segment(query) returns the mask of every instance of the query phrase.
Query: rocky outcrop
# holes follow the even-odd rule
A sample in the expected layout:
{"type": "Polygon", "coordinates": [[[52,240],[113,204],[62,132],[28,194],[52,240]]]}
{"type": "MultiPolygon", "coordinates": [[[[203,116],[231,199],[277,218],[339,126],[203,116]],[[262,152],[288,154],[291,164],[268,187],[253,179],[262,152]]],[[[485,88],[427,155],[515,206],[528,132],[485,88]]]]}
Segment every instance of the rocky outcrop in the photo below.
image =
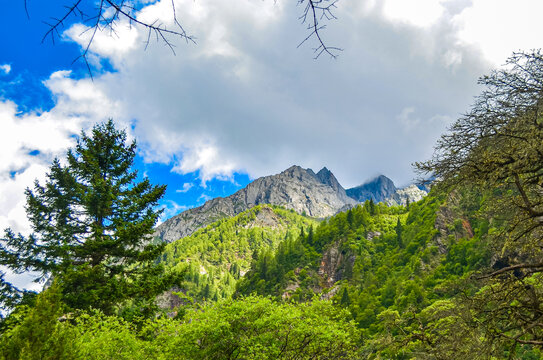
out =
{"type": "Polygon", "coordinates": [[[459,195],[453,191],[448,197],[446,203],[440,206],[439,210],[437,212],[434,226],[438,233],[434,240],[440,253],[444,254],[448,251],[449,241],[449,236],[453,235],[456,240],[463,238],[472,238],[474,235],[473,230],[465,214],[461,209],[459,205],[459,195]]]}
{"type": "Polygon", "coordinates": [[[355,188],[347,189],[346,194],[350,197],[359,202],[364,202],[373,199],[374,202],[383,202],[390,206],[395,205],[407,205],[408,202],[411,203],[417,202],[427,195],[427,191],[421,189],[415,185],[410,185],[404,188],[397,188],[392,180],[383,175],[381,175],[355,188]]]}
{"type": "Polygon", "coordinates": [[[385,203],[390,206],[395,205],[406,205],[409,203],[413,203],[419,201],[427,195],[427,191],[422,190],[415,185],[411,185],[401,189],[397,189],[395,193],[391,196],[385,200],[385,203]]]}
{"type": "Polygon", "coordinates": [[[279,174],[259,178],[229,197],[215,199],[208,201],[202,206],[188,210],[166,221],[155,229],[154,237],[163,241],[170,242],[191,234],[198,229],[222,218],[233,216],[257,205],[262,204],[280,205],[288,209],[292,209],[298,213],[314,217],[321,218],[333,215],[346,205],[355,205],[356,201],[348,197],[345,191],[334,176],[328,169],[324,168],[316,174],[310,169],[304,169],[298,166],[293,166],[279,174]]]}
{"type": "Polygon", "coordinates": [[[325,167],[319,171],[316,176],[323,184],[328,185],[335,191],[339,198],[347,204],[352,204],[351,198],[346,194],[346,190],[341,186],[336,178],[331,171],[325,167]]]}
{"type": "Polygon", "coordinates": [[[347,278],[351,275],[354,264],[356,258],[353,254],[341,249],[339,242],[334,244],[324,252],[318,272],[324,282],[324,286],[328,288],[334,285],[338,281],[347,278]]]}

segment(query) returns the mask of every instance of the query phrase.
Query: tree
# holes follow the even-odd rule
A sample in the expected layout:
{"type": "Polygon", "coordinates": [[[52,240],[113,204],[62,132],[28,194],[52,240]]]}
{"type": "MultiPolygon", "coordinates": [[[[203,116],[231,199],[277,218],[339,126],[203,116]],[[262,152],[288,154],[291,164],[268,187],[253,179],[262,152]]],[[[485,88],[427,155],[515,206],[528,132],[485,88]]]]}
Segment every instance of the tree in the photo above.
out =
{"type": "Polygon", "coordinates": [[[395,230],[397,237],[397,243],[400,248],[403,248],[404,246],[402,236],[402,225],[400,221],[400,219],[398,216],[396,227],[395,225],[395,230]]]}
{"type": "MultiPolygon", "coordinates": [[[[187,33],[179,19],[175,1],[171,1],[171,11],[173,26],[168,27],[158,19],[147,22],[137,18],[141,6],[136,3],[122,0],[103,0],[98,2],[90,0],[64,0],[64,11],[57,17],[45,21],[50,29],[43,35],[42,42],[49,38],[54,42],[56,38],[61,36],[61,30],[70,18],[76,17],[89,26],[90,38],[86,46],[82,49],[80,57],[84,60],[90,73],[90,66],[88,62],[88,54],[94,39],[97,33],[105,31],[115,34],[119,25],[119,21],[126,21],[132,26],[143,27],[147,32],[146,46],[148,45],[152,37],[168,46],[175,55],[173,38],[178,38],[187,42],[195,43],[195,38],[187,33]]],[[[298,46],[299,47],[309,40],[314,39],[317,45],[313,50],[317,59],[323,53],[335,58],[341,49],[336,47],[326,45],[320,32],[327,26],[321,23],[336,19],[333,12],[337,0],[296,0],[298,4],[303,7],[300,19],[302,23],[307,25],[308,35],[298,46]]],[[[28,0],[24,0],[25,10],[29,18],[28,0]]]]}
{"type": "Polygon", "coordinates": [[[348,306],[352,303],[351,302],[348,292],[348,288],[344,288],[344,290],[342,294],[342,296],[340,300],[340,305],[344,307],[348,306]]]}
{"type": "Polygon", "coordinates": [[[543,88],[543,56],[539,50],[528,53],[516,53],[508,59],[506,67],[481,78],[479,82],[485,89],[475,102],[471,110],[454,123],[447,134],[443,135],[437,144],[435,154],[431,160],[416,165],[422,172],[431,173],[440,179],[440,187],[473,187],[491,196],[486,214],[496,222],[499,230],[490,235],[495,251],[493,267],[479,279],[486,285],[473,302],[480,315],[480,322],[494,338],[513,344],[543,345],[543,264],[542,260],[543,250],[543,88]]]}
{"type": "Polygon", "coordinates": [[[76,354],[72,345],[76,334],[68,330],[65,322],[58,321],[64,312],[64,305],[61,301],[61,294],[56,283],[38,295],[35,300],[35,304],[31,307],[22,306],[17,309],[18,314],[12,315],[12,325],[6,327],[5,332],[0,332],[0,358],[8,360],[15,359],[27,359],[31,360],[48,359],[74,359],[76,354]]]}
{"type": "Polygon", "coordinates": [[[126,131],[116,130],[113,120],[94,126],[90,136],[82,132],[75,148],[68,151],[65,163],[55,158],[43,186],[36,181],[33,190],[26,189],[27,204],[26,209],[33,233],[27,237],[16,235],[8,228],[1,242],[0,262],[18,273],[30,270],[38,272],[42,278],[53,275],[63,292],[63,300],[73,308],[98,308],[107,313],[111,312],[114,305],[130,298],[150,299],[166,286],[165,279],[157,280],[164,270],[154,263],[162,251],[164,245],[149,243],[150,236],[161,212],[155,209],[165,190],[165,186],[152,186],[147,178],[137,182],[138,173],[132,168],[136,152],[136,142],[127,143],[126,131]]]}
{"type": "Polygon", "coordinates": [[[345,310],[338,309],[330,302],[318,300],[302,305],[275,302],[268,298],[251,296],[235,300],[228,300],[217,303],[209,303],[201,309],[187,311],[181,325],[171,321],[162,321],[162,326],[158,328],[156,341],[165,351],[164,358],[187,359],[356,359],[360,334],[353,321],[349,321],[349,313],[345,310]]]}

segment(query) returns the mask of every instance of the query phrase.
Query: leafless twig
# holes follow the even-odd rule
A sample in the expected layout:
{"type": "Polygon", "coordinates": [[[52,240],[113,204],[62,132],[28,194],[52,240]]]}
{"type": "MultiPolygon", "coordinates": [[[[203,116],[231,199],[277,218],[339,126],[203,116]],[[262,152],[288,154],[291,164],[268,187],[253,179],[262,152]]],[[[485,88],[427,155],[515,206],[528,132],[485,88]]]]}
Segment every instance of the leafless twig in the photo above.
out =
{"type": "Polygon", "coordinates": [[[299,47],[312,38],[316,38],[318,47],[314,48],[315,59],[319,58],[324,52],[333,58],[336,58],[338,53],[343,49],[326,45],[321,36],[321,30],[325,29],[327,25],[321,25],[320,21],[329,21],[337,19],[333,12],[336,7],[337,0],[298,0],[298,5],[305,5],[302,15],[299,18],[303,24],[307,24],[307,28],[310,32],[309,35],[297,46],[299,47]]]}
{"type": "MultiPolygon", "coordinates": [[[[174,0],[172,0],[172,10],[174,27],[170,28],[157,20],[153,22],[146,22],[138,19],[138,9],[130,2],[126,0],[101,0],[95,4],[93,0],[72,0],[71,5],[65,6],[65,10],[61,17],[53,18],[49,22],[45,22],[49,27],[48,31],[43,35],[42,42],[49,38],[53,41],[61,36],[61,30],[71,16],[81,19],[83,23],[88,25],[87,31],[92,33],[86,45],[82,51],[79,57],[74,60],[83,59],[92,78],[92,74],[88,58],[89,52],[96,35],[98,32],[109,31],[115,35],[119,21],[123,20],[128,22],[130,26],[135,25],[142,27],[148,31],[145,43],[145,48],[147,48],[153,34],[157,41],[162,41],[175,55],[174,45],[170,37],[175,37],[183,39],[188,42],[195,43],[195,38],[187,33],[181,24],[177,16],[174,0]],[[88,8],[93,9],[88,13],[83,10],[88,8]]],[[[25,0],[25,10],[27,6],[27,0],[25,0]]]]}

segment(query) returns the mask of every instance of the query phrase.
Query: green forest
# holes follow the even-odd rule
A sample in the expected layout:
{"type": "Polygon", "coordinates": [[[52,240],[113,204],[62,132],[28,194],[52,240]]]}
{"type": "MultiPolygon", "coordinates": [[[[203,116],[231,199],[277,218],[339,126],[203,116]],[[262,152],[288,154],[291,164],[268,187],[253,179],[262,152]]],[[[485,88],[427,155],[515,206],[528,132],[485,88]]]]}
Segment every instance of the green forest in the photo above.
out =
{"type": "Polygon", "coordinates": [[[415,164],[423,179],[432,177],[430,193],[423,200],[403,206],[388,206],[370,200],[321,221],[276,206],[260,205],[231,218],[225,218],[170,244],[156,243],[151,236],[161,212],[156,207],[165,187],[151,184],[132,170],[136,147],[112,121],[96,125],[90,134],[82,133],[75,148],[68,152],[66,160],[53,162],[45,182],[27,190],[27,214],[35,233],[25,237],[8,229],[0,242],[0,264],[18,273],[32,271],[50,279],[48,288],[38,294],[19,289],[0,276],[0,302],[4,311],[0,324],[0,359],[474,359],[543,359],[543,221],[543,55],[538,51],[512,55],[507,66],[479,79],[484,90],[472,106],[438,141],[432,159],[415,164]]]}

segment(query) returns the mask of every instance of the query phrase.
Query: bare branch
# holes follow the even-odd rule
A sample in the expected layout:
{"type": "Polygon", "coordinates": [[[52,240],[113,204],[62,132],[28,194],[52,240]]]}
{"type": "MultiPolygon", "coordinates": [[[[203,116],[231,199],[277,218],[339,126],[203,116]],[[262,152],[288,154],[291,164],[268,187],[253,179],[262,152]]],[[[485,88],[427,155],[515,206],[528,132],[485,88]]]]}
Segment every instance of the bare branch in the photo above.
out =
{"type": "Polygon", "coordinates": [[[488,278],[497,276],[498,275],[508,272],[521,269],[543,269],[543,263],[532,264],[528,263],[524,263],[522,264],[518,264],[506,267],[491,273],[490,274],[478,277],[480,279],[488,278]]]}
{"type": "MultiPolygon", "coordinates": [[[[172,0],[173,28],[169,28],[165,25],[157,20],[153,22],[146,22],[138,19],[138,10],[130,3],[124,0],[101,0],[95,5],[94,10],[90,13],[85,13],[82,8],[87,9],[86,5],[93,4],[88,0],[73,0],[70,6],[65,6],[65,11],[61,17],[52,19],[46,23],[49,27],[42,39],[42,43],[49,37],[54,44],[56,38],[60,38],[61,34],[61,30],[71,16],[78,18],[90,28],[86,29],[92,33],[86,45],[82,50],[80,55],[72,63],[80,59],[84,61],[91,78],[92,78],[91,68],[88,57],[93,43],[98,32],[108,31],[112,34],[116,34],[116,28],[122,20],[128,22],[130,26],[135,25],[142,27],[148,31],[148,35],[145,44],[146,49],[148,46],[153,32],[158,42],[163,42],[175,55],[174,45],[170,37],[175,37],[183,39],[187,42],[195,43],[195,38],[187,33],[178,18],[174,0],[172,0]]],[[[27,9],[27,0],[24,0],[25,10],[27,9]]]]}
{"type": "Polygon", "coordinates": [[[326,45],[321,36],[321,30],[325,29],[327,25],[321,25],[318,20],[323,20],[328,21],[337,19],[333,12],[336,7],[337,0],[298,0],[298,4],[301,5],[307,1],[301,16],[299,18],[303,24],[307,24],[307,28],[310,32],[308,36],[297,46],[298,48],[312,38],[316,39],[318,46],[313,49],[315,54],[315,59],[319,58],[324,52],[333,58],[337,58],[337,53],[343,50],[340,48],[326,45]]]}

